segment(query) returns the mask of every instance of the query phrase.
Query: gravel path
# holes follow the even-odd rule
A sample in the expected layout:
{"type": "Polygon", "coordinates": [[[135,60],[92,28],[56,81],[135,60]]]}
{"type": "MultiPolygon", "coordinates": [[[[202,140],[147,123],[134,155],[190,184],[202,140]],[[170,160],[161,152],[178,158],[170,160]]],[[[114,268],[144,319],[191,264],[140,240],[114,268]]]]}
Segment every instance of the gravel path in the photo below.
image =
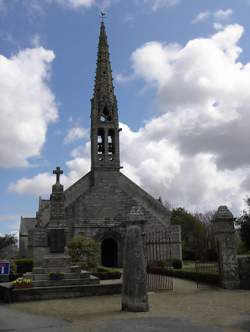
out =
{"type": "Polygon", "coordinates": [[[8,309],[15,310],[38,315],[48,315],[70,321],[73,331],[100,332],[118,332],[136,331],[141,332],[176,331],[211,332],[220,331],[237,332],[250,331],[250,291],[236,290],[232,291],[206,286],[201,286],[197,289],[196,284],[192,282],[175,279],[175,286],[173,291],[149,294],[150,313],[125,313],[120,311],[120,296],[110,296],[44,301],[12,304],[7,306],[8,309]]]}

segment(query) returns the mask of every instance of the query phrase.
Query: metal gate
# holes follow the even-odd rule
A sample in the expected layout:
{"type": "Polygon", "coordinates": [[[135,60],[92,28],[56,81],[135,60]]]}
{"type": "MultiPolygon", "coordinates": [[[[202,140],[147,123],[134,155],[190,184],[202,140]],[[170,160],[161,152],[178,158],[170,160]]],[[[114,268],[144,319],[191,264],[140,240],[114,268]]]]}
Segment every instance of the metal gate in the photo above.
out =
{"type": "Polygon", "coordinates": [[[171,258],[171,239],[169,236],[169,232],[165,230],[161,230],[159,231],[149,232],[143,233],[144,243],[144,248],[147,271],[147,286],[149,291],[173,290],[173,278],[167,274],[172,263],[171,258]]]}
{"type": "Polygon", "coordinates": [[[198,272],[196,283],[197,281],[197,288],[198,288],[200,284],[204,283],[200,279],[199,275],[202,274],[207,276],[205,283],[208,282],[209,283],[220,284],[221,273],[220,258],[220,250],[219,243],[215,241],[214,246],[214,251],[213,258],[209,257],[200,250],[197,247],[196,253],[195,266],[195,270],[197,274],[198,272]]]}

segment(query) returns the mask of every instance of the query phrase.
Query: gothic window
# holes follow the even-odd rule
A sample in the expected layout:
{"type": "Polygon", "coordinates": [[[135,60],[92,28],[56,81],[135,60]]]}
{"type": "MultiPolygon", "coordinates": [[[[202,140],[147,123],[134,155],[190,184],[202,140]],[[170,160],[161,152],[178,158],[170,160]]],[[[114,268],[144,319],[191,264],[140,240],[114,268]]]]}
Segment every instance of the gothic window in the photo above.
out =
{"type": "Polygon", "coordinates": [[[100,155],[104,154],[104,129],[100,128],[98,129],[97,138],[97,151],[98,155],[100,155]]]}

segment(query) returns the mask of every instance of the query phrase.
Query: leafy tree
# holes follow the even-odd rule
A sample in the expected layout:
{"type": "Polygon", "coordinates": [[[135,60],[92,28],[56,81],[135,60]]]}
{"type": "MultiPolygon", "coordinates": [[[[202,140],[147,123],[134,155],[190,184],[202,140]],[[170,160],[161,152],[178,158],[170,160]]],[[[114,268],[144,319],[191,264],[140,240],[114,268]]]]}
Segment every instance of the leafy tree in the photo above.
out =
{"type": "Polygon", "coordinates": [[[80,265],[83,269],[90,270],[95,270],[98,264],[98,255],[99,251],[98,248],[98,244],[92,239],[82,235],[77,235],[69,241],[68,247],[69,249],[69,255],[71,256],[72,262],[73,262],[80,265]]]}
{"type": "Polygon", "coordinates": [[[1,250],[11,245],[16,245],[17,241],[16,237],[14,235],[10,234],[6,234],[2,236],[0,236],[0,250],[1,250]]]}
{"type": "Polygon", "coordinates": [[[183,255],[184,259],[195,259],[197,253],[201,253],[203,249],[204,239],[206,234],[205,227],[198,217],[192,214],[181,207],[179,207],[172,210],[171,215],[171,224],[176,225],[180,225],[182,233],[183,251],[183,255]]]}
{"type": "Polygon", "coordinates": [[[250,250],[250,197],[245,198],[245,202],[247,206],[247,210],[244,210],[242,215],[237,221],[241,228],[240,229],[240,236],[245,246],[246,250],[250,250]]]}

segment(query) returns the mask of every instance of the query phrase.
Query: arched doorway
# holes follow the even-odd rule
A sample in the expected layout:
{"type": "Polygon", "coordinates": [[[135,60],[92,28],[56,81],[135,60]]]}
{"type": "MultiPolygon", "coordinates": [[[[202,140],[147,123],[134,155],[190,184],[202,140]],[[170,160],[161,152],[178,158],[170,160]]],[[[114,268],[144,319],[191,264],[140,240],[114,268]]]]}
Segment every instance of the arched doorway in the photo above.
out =
{"type": "Polygon", "coordinates": [[[101,253],[102,265],[108,267],[116,267],[117,265],[118,248],[117,243],[114,239],[110,238],[107,238],[103,240],[101,246],[101,253]]]}

